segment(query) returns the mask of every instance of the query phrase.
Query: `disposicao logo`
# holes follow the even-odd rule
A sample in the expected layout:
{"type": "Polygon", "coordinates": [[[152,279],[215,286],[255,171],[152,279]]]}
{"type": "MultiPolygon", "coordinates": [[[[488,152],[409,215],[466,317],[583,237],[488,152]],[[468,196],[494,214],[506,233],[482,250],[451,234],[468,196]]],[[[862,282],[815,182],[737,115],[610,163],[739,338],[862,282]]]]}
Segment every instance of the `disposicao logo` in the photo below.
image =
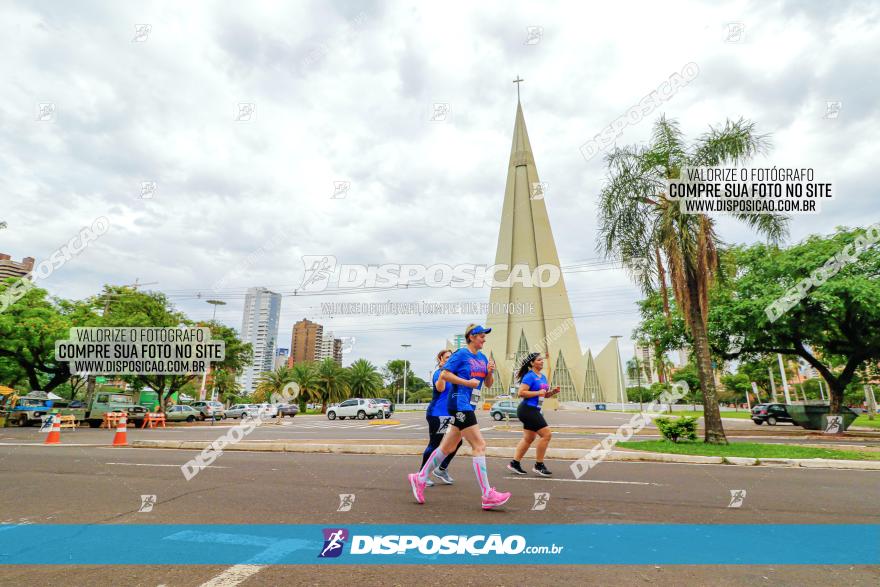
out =
{"type": "Polygon", "coordinates": [[[332,558],[339,557],[343,551],[345,541],[349,538],[349,533],[347,529],[339,528],[326,528],[322,530],[324,541],[322,549],[318,556],[320,558],[332,558]]]}

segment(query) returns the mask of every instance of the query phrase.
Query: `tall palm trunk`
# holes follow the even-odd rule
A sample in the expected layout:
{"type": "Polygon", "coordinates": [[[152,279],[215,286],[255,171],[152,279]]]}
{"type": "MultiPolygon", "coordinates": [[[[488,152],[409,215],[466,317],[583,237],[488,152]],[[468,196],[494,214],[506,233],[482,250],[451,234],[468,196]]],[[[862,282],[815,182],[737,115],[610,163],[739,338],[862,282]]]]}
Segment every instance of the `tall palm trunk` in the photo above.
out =
{"type": "Polygon", "coordinates": [[[687,285],[689,298],[688,311],[694,351],[698,376],[703,394],[704,414],[704,442],[714,444],[728,444],[722,425],[714,381],[708,337],[696,279],[691,271],[687,271],[687,285]]]}

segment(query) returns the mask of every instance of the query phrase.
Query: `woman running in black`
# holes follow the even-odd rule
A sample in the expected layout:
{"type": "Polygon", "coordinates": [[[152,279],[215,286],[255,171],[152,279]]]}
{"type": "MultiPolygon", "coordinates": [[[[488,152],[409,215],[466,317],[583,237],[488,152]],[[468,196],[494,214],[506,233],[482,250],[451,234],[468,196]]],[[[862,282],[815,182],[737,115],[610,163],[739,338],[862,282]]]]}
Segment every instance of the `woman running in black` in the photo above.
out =
{"type": "Polygon", "coordinates": [[[518,394],[524,400],[518,405],[517,416],[523,424],[523,437],[516,447],[514,458],[507,466],[508,470],[520,475],[527,475],[526,471],[522,469],[520,462],[535,439],[540,438],[536,447],[536,461],[533,470],[537,475],[548,476],[552,475],[543,462],[548,445],[552,437],[552,433],[541,412],[544,399],[558,394],[560,390],[558,386],[549,391],[546,376],[542,374],[544,360],[539,353],[530,353],[517,372],[517,378],[520,382],[518,394]]]}
{"type": "MultiPolygon", "coordinates": [[[[426,411],[426,418],[428,422],[429,436],[429,442],[423,454],[422,463],[422,468],[435,449],[439,447],[444,435],[453,419],[449,414],[447,405],[448,401],[448,391],[451,386],[440,375],[445,364],[453,352],[445,348],[437,354],[438,369],[432,374],[432,399],[426,411]]],[[[448,466],[463,442],[459,441],[458,445],[453,452],[445,457],[440,465],[431,471],[432,475],[446,484],[453,484],[454,480],[447,470],[448,466]]],[[[429,477],[425,485],[431,486],[435,484],[429,477]]]]}

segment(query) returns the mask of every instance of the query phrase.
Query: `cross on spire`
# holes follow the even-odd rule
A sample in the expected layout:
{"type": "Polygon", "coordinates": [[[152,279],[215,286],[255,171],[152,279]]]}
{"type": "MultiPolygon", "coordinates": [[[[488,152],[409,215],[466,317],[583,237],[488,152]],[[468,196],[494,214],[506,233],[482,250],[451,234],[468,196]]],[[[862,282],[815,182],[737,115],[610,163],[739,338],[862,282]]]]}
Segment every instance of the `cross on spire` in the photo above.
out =
{"type": "Polygon", "coordinates": [[[514,81],[513,79],[513,83],[517,84],[517,93],[518,103],[520,100],[520,87],[519,83],[525,81],[518,76],[517,77],[514,81]]]}

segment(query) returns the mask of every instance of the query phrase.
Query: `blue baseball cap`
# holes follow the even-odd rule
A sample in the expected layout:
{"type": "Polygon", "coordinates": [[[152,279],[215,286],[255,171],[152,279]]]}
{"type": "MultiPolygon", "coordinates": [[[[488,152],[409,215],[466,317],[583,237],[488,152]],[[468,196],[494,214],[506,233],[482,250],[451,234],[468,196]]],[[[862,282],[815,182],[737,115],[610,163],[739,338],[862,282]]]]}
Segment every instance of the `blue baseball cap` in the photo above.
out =
{"type": "Polygon", "coordinates": [[[468,331],[466,331],[466,335],[486,334],[491,333],[492,329],[490,328],[485,328],[481,325],[476,325],[468,331]]]}

